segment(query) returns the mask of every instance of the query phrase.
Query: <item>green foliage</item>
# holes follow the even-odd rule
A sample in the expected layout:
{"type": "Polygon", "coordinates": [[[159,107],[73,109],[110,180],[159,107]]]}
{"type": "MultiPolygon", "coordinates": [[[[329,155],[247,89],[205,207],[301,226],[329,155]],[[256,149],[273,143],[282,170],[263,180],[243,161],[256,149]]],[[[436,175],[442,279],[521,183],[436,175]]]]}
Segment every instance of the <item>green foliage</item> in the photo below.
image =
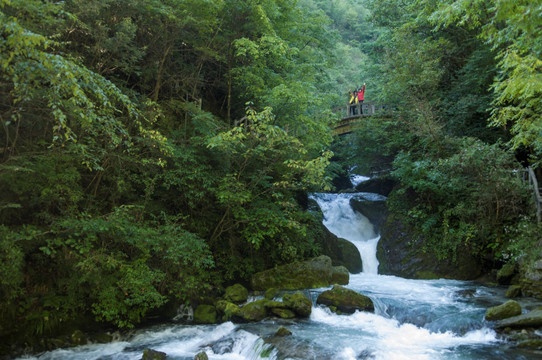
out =
{"type": "Polygon", "coordinates": [[[229,169],[220,182],[215,196],[220,204],[225,208],[223,218],[213,234],[212,241],[231,227],[238,229],[242,237],[257,249],[265,239],[271,239],[286,229],[305,230],[295,218],[296,206],[291,191],[305,190],[318,186],[326,186],[324,171],[332,154],[325,152],[319,158],[311,159],[306,157],[307,151],[302,143],[286,131],[273,124],[274,118],[269,108],[259,113],[249,108],[245,122],[229,131],[219,134],[210,140],[208,146],[222,152],[229,163],[229,169]]]}
{"type": "Polygon", "coordinates": [[[248,279],[253,271],[317,254],[316,240],[307,228],[315,221],[297,204],[304,192],[327,187],[326,169],[331,153],[326,149],[331,139],[329,125],[334,117],[328,109],[335,95],[326,93],[335,85],[326,68],[336,63],[333,53],[337,36],[327,16],[309,1],[267,0],[263,1],[141,0],[70,0],[59,2],[0,0],[0,200],[1,241],[0,258],[11,261],[0,267],[1,274],[14,273],[0,284],[0,308],[7,325],[21,334],[50,335],[71,322],[90,317],[120,327],[134,327],[150,312],[173,300],[187,303],[205,297],[206,293],[231,281],[248,279]],[[263,112],[243,110],[247,100],[263,112]]]}
{"type": "Polygon", "coordinates": [[[473,139],[467,138],[453,145],[456,150],[448,156],[436,159],[426,158],[416,158],[406,153],[399,154],[395,159],[393,176],[401,182],[401,188],[396,191],[390,200],[392,210],[403,215],[403,219],[423,234],[427,248],[437,253],[440,259],[447,258],[455,259],[458,249],[466,249],[471,253],[481,258],[491,258],[502,251],[507,246],[506,227],[517,222],[521,217],[525,205],[528,199],[524,185],[516,174],[516,165],[510,154],[500,149],[499,145],[490,146],[473,139]]]}
{"type": "Polygon", "coordinates": [[[178,297],[184,300],[189,299],[208,285],[208,270],[214,265],[211,255],[203,240],[168,221],[158,227],[151,224],[141,224],[133,221],[140,209],[136,207],[123,207],[103,218],[84,217],[78,220],[71,219],[63,221],[53,228],[51,237],[47,241],[47,245],[40,248],[43,253],[55,259],[67,252],[73,259],[69,272],[68,291],[77,294],[82,303],[76,307],[88,305],[97,319],[111,322],[120,327],[132,327],[139,322],[148,310],[159,307],[165,303],[168,297],[178,297]]]}
{"type": "Polygon", "coordinates": [[[475,1],[453,0],[446,1],[437,6],[430,0],[419,1],[424,9],[423,14],[429,16],[429,20],[438,27],[456,24],[465,28],[481,30],[481,37],[493,46],[498,62],[499,73],[492,85],[494,96],[491,120],[493,126],[509,126],[512,135],[511,146],[514,150],[521,146],[531,148],[535,156],[535,162],[539,161],[542,147],[538,130],[541,126],[539,114],[542,110],[541,94],[542,90],[542,78],[540,74],[542,49],[540,44],[541,30],[539,25],[542,7],[538,2],[505,0],[495,1],[479,0],[475,1]]]}
{"type": "MultiPolygon", "coordinates": [[[[19,295],[22,290],[21,286],[23,281],[23,253],[18,241],[19,239],[17,235],[10,232],[8,228],[2,225],[0,229],[0,298],[9,303],[19,295]]],[[[0,304],[0,313],[5,314],[6,309],[0,304]]]]}
{"type": "Polygon", "coordinates": [[[541,245],[541,224],[533,221],[528,217],[524,217],[514,224],[505,228],[506,236],[509,239],[504,250],[500,255],[503,261],[516,261],[526,268],[535,261],[539,259],[539,254],[535,251],[526,251],[526,249],[535,249],[541,245]]]}

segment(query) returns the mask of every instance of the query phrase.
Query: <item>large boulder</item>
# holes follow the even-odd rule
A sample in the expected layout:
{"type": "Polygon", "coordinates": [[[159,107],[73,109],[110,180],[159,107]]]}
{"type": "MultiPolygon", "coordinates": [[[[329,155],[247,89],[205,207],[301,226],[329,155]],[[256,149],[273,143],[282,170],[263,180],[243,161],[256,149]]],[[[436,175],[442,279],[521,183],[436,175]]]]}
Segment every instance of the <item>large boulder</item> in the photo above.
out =
{"type": "Polygon", "coordinates": [[[248,291],[245,287],[240,284],[236,284],[226,288],[224,298],[226,298],[224,299],[233,303],[240,304],[246,302],[248,298],[248,291]]]}
{"type": "Polygon", "coordinates": [[[258,300],[247,304],[240,308],[239,315],[243,320],[249,322],[260,321],[267,317],[268,313],[266,305],[267,299],[261,299],[263,300],[258,300]]]}
{"type": "Polygon", "coordinates": [[[201,304],[202,305],[198,305],[194,313],[194,321],[199,324],[212,324],[216,323],[217,315],[215,307],[211,305],[201,304]]]}
{"type": "Polygon", "coordinates": [[[342,286],[336,285],[330,290],[325,291],[318,296],[317,300],[317,304],[325,305],[342,313],[346,313],[350,314],[355,312],[356,310],[363,311],[374,312],[374,305],[371,299],[363,295],[342,286]]]}
{"type": "Polygon", "coordinates": [[[332,269],[332,278],[331,280],[333,284],[346,285],[349,283],[349,274],[348,269],[343,266],[334,266],[332,269]]]}
{"type": "Polygon", "coordinates": [[[517,316],[511,317],[506,319],[500,320],[495,323],[495,327],[499,329],[510,328],[537,328],[542,327],[542,309],[537,309],[528,313],[517,316]]]}
{"type": "MultiPolygon", "coordinates": [[[[322,250],[322,254],[330,257],[334,266],[343,266],[347,268],[350,273],[359,273],[363,270],[361,257],[359,252],[355,245],[347,240],[338,237],[330,232],[322,223],[320,219],[318,223],[310,229],[312,235],[318,242],[322,250]]],[[[318,205],[315,204],[316,211],[320,211],[318,205]]],[[[320,217],[324,216],[320,213],[320,217]]]]}
{"type": "Polygon", "coordinates": [[[221,316],[221,320],[226,321],[233,320],[241,318],[241,308],[237,305],[228,301],[224,300],[218,300],[215,305],[217,311],[221,316]]]}
{"type": "Polygon", "coordinates": [[[259,290],[263,291],[272,288],[276,288],[286,290],[293,290],[324,287],[331,285],[332,281],[333,272],[331,259],[327,256],[321,256],[310,260],[281,266],[254,274],[251,280],[251,285],[254,290],[259,290]]]}
{"type": "Polygon", "coordinates": [[[520,315],[522,312],[521,306],[517,302],[513,300],[509,300],[503,304],[493,307],[486,309],[485,319],[489,321],[493,321],[500,320],[520,315]]]}
{"type": "Polygon", "coordinates": [[[309,317],[311,313],[312,309],[312,301],[306,297],[303,293],[299,291],[293,294],[283,294],[283,302],[288,308],[292,310],[301,317],[309,317]]]}

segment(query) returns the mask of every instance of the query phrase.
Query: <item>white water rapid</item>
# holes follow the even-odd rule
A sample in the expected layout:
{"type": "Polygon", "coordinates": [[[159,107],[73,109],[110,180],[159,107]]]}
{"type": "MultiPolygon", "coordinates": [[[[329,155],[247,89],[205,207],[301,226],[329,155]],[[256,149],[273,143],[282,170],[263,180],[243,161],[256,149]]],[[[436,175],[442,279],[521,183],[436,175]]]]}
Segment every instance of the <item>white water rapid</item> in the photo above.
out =
{"type": "MultiPolygon", "coordinates": [[[[58,359],[79,360],[140,360],[144,347],[165,352],[168,360],[193,360],[197,353],[204,351],[210,360],[440,360],[515,360],[542,359],[542,355],[511,347],[499,340],[496,334],[484,320],[485,308],[505,302],[504,289],[494,287],[488,288],[472,282],[448,280],[415,280],[378,274],[378,262],[376,258],[376,247],[379,237],[366,217],[354,211],[349,204],[353,196],[365,201],[382,199],[381,195],[364,193],[352,194],[312,194],[325,215],[324,224],[336,235],[349,240],[357,246],[363,260],[363,273],[350,275],[350,282],[347,287],[371,298],[375,305],[375,313],[359,312],[349,315],[339,315],[322,306],[313,306],[310,319],[285,320],[270,318],[258,323],[242,324],[225,323],[217,325],[185,325],[170,323],[123,335],[122,340],[108,344],[93,344],[28,356],[23,359],[54,360],[58,359]],[[282,337],[274,336],[279,326],[285,326],[292,332],[291,336],[282,337]]],[[[326,288],[309,290],[314,301],[326,288]]]]}

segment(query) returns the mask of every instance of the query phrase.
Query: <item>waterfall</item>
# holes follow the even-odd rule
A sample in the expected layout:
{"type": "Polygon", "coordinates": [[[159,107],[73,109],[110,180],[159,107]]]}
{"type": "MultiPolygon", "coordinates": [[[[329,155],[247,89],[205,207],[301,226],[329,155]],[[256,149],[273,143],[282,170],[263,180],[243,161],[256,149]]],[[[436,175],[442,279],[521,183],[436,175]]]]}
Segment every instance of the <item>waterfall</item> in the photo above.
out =
{"type": "Polygon", "coordinates": [[[323,223],[334,235],[352,242],[357,248],[360,253],[362,261],[364,273],[377,274],[379,264],[376,255],[377,244],[380,237],[376,234],[373,226],[366,217],[353,209],[350,204],[350,200],[355,197],[370,201],[380,200],[385,197],[377,194],[365,193],[345,193],[341,194],[319,193],[310,195],[319,205],[324,215],[324,219],[323,223]]]}

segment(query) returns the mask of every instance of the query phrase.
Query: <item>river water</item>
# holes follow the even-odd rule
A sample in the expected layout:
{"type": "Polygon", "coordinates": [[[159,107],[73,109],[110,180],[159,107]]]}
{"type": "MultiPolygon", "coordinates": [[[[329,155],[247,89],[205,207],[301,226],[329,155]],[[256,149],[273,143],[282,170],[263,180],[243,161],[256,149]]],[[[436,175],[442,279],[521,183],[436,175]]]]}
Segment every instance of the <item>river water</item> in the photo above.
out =
{"type": "MultiPolygon", "coordinates": [[[[473,282],[446,280],[415,280],[378,274],[378,262],[375,257],[378,237],[369,221],[362,215],[353,211],[348,202],[355,196],[371,201],[381,199],[380,195],[363,193],[353,194],[315,194],[311,196],[319,203],[325,217],[324,224],[337,235],[353,242],[359,248],[363,263],[363,273],[351,275],[348,287],[371,298],[375,305],[375,313],[357,312],[351,315],[336,315],[324,307],[314,306],[309,319],[286,320],[270,319],[252,324],[186,325],[171,323],[144,329],[109,344],[93,344],[67,349],[61,349],[34,356],[29,356],[24,359],[113,360],[140,360],[144,347],[167,353],[167,359],[190,360],[199,352],[205,351],[211,360],[303,359],[326,360],[347,360],[370,359],[379,360],[488,359],[542,359],[542,356],[512,348],[502,341],[484,320],[486,308],[504,302],[503,289],[485,287],[473,282]],[[285,326],[292,332],[292,336],[278,337],[274,335],[279,326],[285,326]]],[[[314,300],[326,288],[305,291],[314,300]]]]}

